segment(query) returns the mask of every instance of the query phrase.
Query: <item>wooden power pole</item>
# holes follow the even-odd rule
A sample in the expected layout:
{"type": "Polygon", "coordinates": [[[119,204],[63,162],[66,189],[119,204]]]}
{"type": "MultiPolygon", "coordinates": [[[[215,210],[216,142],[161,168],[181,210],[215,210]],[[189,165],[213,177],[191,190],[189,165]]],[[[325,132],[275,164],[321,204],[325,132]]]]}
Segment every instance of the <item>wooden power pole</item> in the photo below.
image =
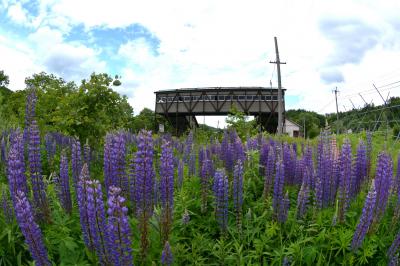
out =
{"type": "Polygon", "coordinates": [[[276,61],[271,61],[269,62],[277,65],[278,90],[278,123],[277,134],[280,135],[283,133],[283,107],[282,102],[283,104],[282,95],[281,77],[280,66],[282,64],[287,64],[284,62],[280,62],[278,46],[277,41],[277,37],[274,37],[276,56],[276,61]]]}
{"type": "Polygon", "coordinates": [[[337,121],[336,128],[336,134],[339,135],[339,116],[338,109],[337,94],[338,93],[337,86],[334,91],[335,95],[336,105],[337,121]]]}

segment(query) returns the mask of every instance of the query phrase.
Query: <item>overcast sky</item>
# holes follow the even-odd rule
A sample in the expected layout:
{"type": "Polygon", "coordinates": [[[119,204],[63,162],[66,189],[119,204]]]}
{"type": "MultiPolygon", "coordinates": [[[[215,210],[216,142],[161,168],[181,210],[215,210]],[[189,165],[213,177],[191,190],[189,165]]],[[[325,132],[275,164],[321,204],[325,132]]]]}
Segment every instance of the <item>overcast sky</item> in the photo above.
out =
{"type": "MultiPolygon", "coordinates": [[[[383,103],[373,88],[373,83],[382,90],[383,97],[400,95],[400,65],[400,1],[337,1],[297,1],[293,0],[273,1],[217,1],[213,0],[191,1],[138,1],[64,0],[20,1],[0,0],[0,66],[10,78],[11,90],[23,89],[25,77],[43,71],[55,74],[69,81],[79,81],[94,72],[103,72],[121,75],[123,85],[116,90],[127,96],[136,113],[144,107],[154,108],[154,90],[188,87],[215,86],[268,86],[277,84],[275,66],[268,61],[275,60],[274,36],[278,37],[281,60],[288,63],[282,66],[282,85],[287,89],[286,109],[301,108],[322,113],[333,112],[335,108],[333,89],[337,86],[339,90],[339,110],[351,109],[351,100],[357,108],[363,105],[359,91],[367,102],[383,103]]],[[[205,120],[215,125],[215,119],[205,120]]]]}

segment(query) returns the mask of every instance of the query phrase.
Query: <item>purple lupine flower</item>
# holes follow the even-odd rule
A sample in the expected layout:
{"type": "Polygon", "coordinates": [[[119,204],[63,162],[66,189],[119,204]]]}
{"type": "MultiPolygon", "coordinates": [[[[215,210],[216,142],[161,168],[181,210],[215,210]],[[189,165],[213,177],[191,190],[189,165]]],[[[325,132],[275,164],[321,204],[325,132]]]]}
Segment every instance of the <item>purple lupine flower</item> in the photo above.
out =
{"type": "Polygon", "coordinates": [[[388,258],[392,258],[395,257],[397,252],[398,252],[400,245],[400,231],[396,236],[391,245],[389,249],[388,250],[387,254],[388,258]]]}
{"type": "Polygon", "coordinates": [[[58,186],[58,192],[60,201],[62,206],[67,213],[71,214],[72,210],[72,204],[70,190],[69,178],[68,165],[68,159],[64,151],[61,153],[60,164],[60,172],[58,186]]]}
{"type": "Polygon", "coordinates": [[[153,167],[153,155],[154,151],[151,131],[141,130],[138,136],[138,148],[135,160],[135,172],[136,176],[135,187],[136,202],[137,216],[139,220],[139,229],[141,237],[141,256],[144,261],[149,247],[148,234],[148,222],[153,213],[153,205],[154,179],[155,175],[153,167]]]}
{"type": "Polygon", "coordinates": [[[121,196],[121,189],[113,186],[109,188],[108,208],[107,212],[108,218],[107,230],[109,238],[109,252],[111,256],[111,261],[113,265],[122,265],[126,266],[133,265],[133,258],[131,244],[131,230],[129,225],[128,216],[127,214],[128,210],[125,204],[125,198],[121,196]]]}
{"type": "Polygon", "coordinates": [[[212,161],[208,159],[204,159],[201,168],[200,178],[201,190],[201,213],[205,213],[207,209],[207,203],[208,193],[210,185],[210,180],[213,174],[213,168],[212,161]]]}
{"type": "Polygon", "coordinates": [[[164,248],[162,252],[161,259],[161,263],[162,265],[166,265],[168,266],[172,265],[173,261],[173,257],[169,242],[167,241],[166,240],[164,247],[164,248]]]}
{"type": "Polygon", "coordinates": [[[97,180],[86,180],[86,193],[87,212],[90,231],[92,234],[93,244],[98,258],[101,265],[109,265],[110,259],[108,252],[113,244],[115,243],[111,243],[109,237],[107,230],[106,225],[105,209],[103,201],[103,196],[100,182],[97,180]]]}
{"type": "Polygon", "coordinates": [[[28,190],[27,182],[25,174],[24,151],[24,145],[22,137],[22,134],[18,131],[13,134],[11,139],[11,143],[8,156],[7,169],[7,174],[11,198],[15,207],[15,197],[18,190],[23,191],[27,196],[28,190]]]}
{"type": "Polygon", "coordinates": [[[52,165],[53,160],[56,152],[56,143],[54,139],[53,138],[51,133],[47,133],[45,136],[45,144],[47,155],[48,164],[51,165],[52,165]]]}
{"type": "Polygon", "coordinates": [[[188,224],[190,220],[190,216],[188,211],[187,210],[186,208],[182,216],[182,223],[183,225],[187,225],[188,224]]]}
{"type": "Polygon", "coordinates": [[[269,150],[265,168],[264,181],[264,186],[263,195],[266,200],[269,197],[271,188],[272,186],[275,172],[276,160],[275,152],[273,146],[269,145],[269,150]]]}
{"type": "Polygon", "coordinates": [[[160,189],[162,212],[161,223],[162,227],[161,229],[162,233],[163,241],[164,242],[168,241],[169,235],[172,227],[173,209],[174,182],[174,176],[173,153],[171,143],[163,139],[161,158],[160,159],[161,163],[160,168],[160,189]]]}
{"type": "Polygon", "coordinates": [[[243,164],[241,160],[238,160],[236,165],[235,166],[234,170],[233,187],[233,197],[234,207],[236,214],[236,222],[239,232],[241,232],[242,222],[242,216],[243,194],[243,164]]]}
{"type": "Polygon", "coordinates": [[[283,216],[279,213],[281,213],[284,208],[283,203],[284,196],[283,193],[285,178],[284,165],[282,161],[278,161],[276,164],[276,175],[274,184],[273,201],[273,207],[275,219],[280,220],[278,219],[283,216]]]}
{"type": "Polygon", "coordinates": [[[5,216],[5,220],[7,223],[11,223],[13,219],[13,211],[10,205],[9,201],[9,197],[7,191],[3,187],[2,192],[1,202],[4,218],[5,216]]]}
{"type": "Polygon", "coordinates": [[[238,136],[235,141],[232,145],[233,145],[234,155],[234,162],[232,163],[236,164],[239,160],[243,162],[247,161],[246,160],[246,155],[244,151],[243,145],[241,140],[238,136]]]}
{"type": "Polygon", "coordinates": [[[342,224],[345,220],[345,214],[347,209],[349,205],[349,197],[351,181],[351,171],[352,159],[351,146],[349,140],[345,140],[344,144],[343,144],[341,153],[340,158],[340,172],[339,191],[338,220],[342,224]]]}
{"type": "Polygon", "coordinates": [[[178,177],[178,187],[181,188],[183,184],[184,167],[184,163],[183,163],[182,159],[180,159],[178,165],[177,173],[178,177]]]}
{"type": "Polygon", "coordinates": [[[285,170],[285,182],[288,184],[293,185],[294,183],[295,163],[295,161],[293,157],[293,152],[289,144],[285,143],[283,146],[283,161],[285,162],[284,166],[285,166],[284,172],[285,170]]]}
{"type": "Polygon", "coordinates": [[[225,170],[220,169],[215,172],[214,181],[214,185],[215,207],[215,211],[216,217],[222,233],[226,233],[225,232],[227,228],[228,216],[228,196],[229,190],[228,186],[229,184],[228,179],[224,171],[225,170]]]}
{"type": "Polygon", "coordinates": [[[354,250],[358,249],[361,245],[370,226],[371,226],[373,219],[373,213],[376,200],[375,182],[373,181],[369,192],[366,198],[365,202],[360,219],[354,234],[351,246],[353,250],[354,250]]]}
{"type": "Polygon", "coordinates": [[[391,157],[386,153],[383,152],[378,155],[378,159],[376,169],[375,179],[376,199],[376,204],[374,210],[374,223],[377,223],[383,216],[386,209],[387,201],[388,201],[391,184],[393,172],[393,165],[391,157]]]}
{"type": "Polygon", "coordinates": [[[18,224],[25,238],[25,243],[27,244],[32,257],[35,261],[36,265],[40,266],[45,265],[51,265],[50,261],[49,261],[46,248],[43,242],[42,234],[39,227],[36,223],[34,219],[34,215],[32,211],[31,206],[28,200],[25,195],[23,191],[17,191],[15,198],[15,204],[14,208],[18,224]]]}
{"type": "Polygon", "coordinates": [[[75,189],[78,179],[78,178],[82,168],[81,155],[81,145],[78,139],[72,139],[71,148],[71,154],[72,172],[73,182],[75,189]]]}
{"type": "Polygon", "coordinates": [[[82,170],[78,179],[77,188],[77,201],[79,210],[80,222],[85,245],[90,251],[94,251],[93,234],[91,230],[89,218],[88,199],[87,200],[88,189],[86,181],[90,180],[90,176],[87,164],[83,164],[82,170]]]}
{"type": "Polygon", "coordinates": [[[38,218],[41,219],[45,218],[48,222],[50,218],[50,212],[49,207],[47,201],[45,184],[43,180],[41,163],[40,148],[40,140],[39,129],[36,120],[32,120],[29,129],[29,143],[28,147],[29,167],[30,176],[32,185],[34,204],[38,218]]]}
{"type": "Polygon", "coordinates": [[[398,254],[392,257],[389,257],[389,261],[388,266],[398,266],[399,264],[399,256],[398,254]]]}
{"type": "Polygon", "coordinates": [[[357,152],[355,162],[353,166],[353,170],[351,186],[351,197],[354,198],[358,194],[360,190],[362,185],[365,181],[367,173],[367,159],[366,148],[363,142],[361,140],[357,148],[357,152]]]}
{"type": "Polygon", "coordinates": [[[122,195],[127,199],[129,192],[129,184],[128,177],[125,172],[126,158],[126,143],[124,135],[121,131],[113,136],[112,146],[111,151],[111,177],[110,184],[122,188],[122,195]]]}

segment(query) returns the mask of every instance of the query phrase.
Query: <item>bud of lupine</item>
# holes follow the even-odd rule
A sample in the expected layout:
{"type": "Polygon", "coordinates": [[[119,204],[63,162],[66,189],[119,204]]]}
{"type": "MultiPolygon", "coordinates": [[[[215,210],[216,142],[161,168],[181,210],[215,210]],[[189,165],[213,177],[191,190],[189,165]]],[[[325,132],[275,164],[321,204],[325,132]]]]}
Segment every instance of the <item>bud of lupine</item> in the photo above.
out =
{"type": "Polygon", "coordinates": [[[374,210],[374,223],[378,223],[384,214],[389,196],[389,192],[390,190],[393,172],[393,165],[391,157],[385,153],[380,153],[378,156],[378,160],[376,168],[375,182],[376,190],[376,204],[374,210]]]}
{"type": "Polygon", "coordinates": [[[113,186],[109,188],[108,209],[107,211],[108,217],[107,231],[109,236],[109,246],[110,250],[111,258],[113,265],[122,265],[126,266],[133,265],[133,260],[131,244],[131,232],[130,228],[127,214],[128,210],[125,204],[125,198],[121,196],[121,189],[113,186]]]}
{"type": "Polygon", "coordinates": [[[8,156],[7,168],[7,172],[9,187],[11,198],[15,206],[15,197],[18,190],[20,190],[26,194],[28,193],[27,181],[25,174],[24,151],[24,144],[22,138],[22,134],[17,131],[13,135],[11,139],[11,144],[8,156]]]}
{"type": "Polygon", "coordinates": [[[228,179],[224,171],[225,170],[220,169],[215,172],[214,181],[215,208],[215,212],[217,220],[219,224],[221,232],[224,234],[227,228],[228,216],[228,195],[229,191],[228,184],[228,179]]]}
{"type": "Polygon", "coordinates": [[[392,258],[396,256],[396,252],[397,253],[400,246],[400,231],[396,236],[389,249],[387,254],[388,256],[388,258],[392,258]]]}
{"type": "Polygon", "coordinates": [[[151,131],[141,130],[138,136],[138,147],[135,160],[136,188],[136,202],[137,216],[139,220],[139,229],[141,236],[141,255],[143,260],[145,259],[149,245],[148,236],[148,222],[153,212],[153,202],[154,178],[155,175],[153,167],[153,155],[154,151],[151,131]]]}
{"type": "Polygon", "coordinates": [[[65,211],[70,214],[72,210],[72,205],[70,191],[69,179],[68,166],[68,159],[64,151],[61,153],[60,164],[60,175],[59,177],[60,179],[58,183],[58,191],[61,204],[65,211]]]}
{"type": "Polygon", "coordinates": [[[5,220],[7,223],[11,223],[13,219],[13,212],[11,207],[9,203],[9,197],[6,189],[4,187],[2,190],[2,196],[1,203],[5,220]]]}
{"type": "Polygon", "coordinates": [[[353,238],[351,246],[353,250],[355,250],[360,247],[370,226],[371,226],[373,219],[373,215],[374,207],[376,202],[376,198],[375,183],[373,179],[370,190],[366,198],[365,202],[360,219],[355,232],[353,238]]]}
{"type": "Polygon", "coordinates": [[[177,172],[178,170],[177,176],[178,174],[178,187],[181,188],[183,184],[184,167],[184,165],[182,159],[180,159],[178,164],[178,168],[177,172]]]}
{"type": "Polygon", "coordinates": [[[367,178],[371,177],[370,176],[371,163],[372,151],[372,136],[373,132],[371,131],[367,131],[366,134],[366,144],[367,162],[367,178]]]}
{"type": "Polygon", "coordinates": [[[259,164],[259,173],[261,176],[265,176],[265,169],[267,164],[268,158],[269,149],[269,145],[265,143],[263,143],[260,149],[259,164]]]}
{"type": "Polygon", "coordinates": [[[34,204],[39,219],[45,218],[48,222],[50,218],[50,212],[49,207],[47,202],[46,191],[45,185],[43,180],[41,164],[40,147],[40,140],[39,129],[36,120],[32,120],[29,130],[29,141],[28,150],[29,164],[30,176],[32,185],[34,204]]]}
{"type": "Polygon", "coordinates": [[[238,160],[236,165],[235,166],[234,170],[233,189],[233,195],[234,207],[236,214],[236,222],[239,232],[241,232],[242,224],[242,216],[243,194],[243,164],[241,160],[238,160]]]}
{"type": "Polygon", "coordinates": [[[196,175],[196,155],[193,150],[193,152],[190,155],[188,167],[189,169],[188,175],[192,177],[196,175]]]}
{"type": "Polygon", "coordinates": [[[45,246],[43,242],[42,235],[39,226],[35,223],[33,213],[30,205],[28,200],[25,195],[23,191],[17,191],[15,205],[14,207],[16,215],[17,221],[23,234],[25,238],[25,241],[29,248],[32,257],[35,261],[36,265],[40,266],[45,265],[51,265],[47,253],[45,246]]]}
{"type": "Polygon", "coordinates": [[[187,225],[188,224],[190,220],[190,216],[188,211],[187,210],[186,208],[185,211],[182,216],[182,223],[183,225],[187,225]]]}
{"type": "Polygon", "coordinates": [[[7,155],[6,147],[7,149],[5,137],[4,135],[1,139],[0,150],[0,163],[5,163],[7,160],[7,156],[6,153],[7,155]]]}
{"type": "Polygon", "coordinates": [[[91,149],[89,144],[87,140],[84,146],[84,163],[87,163],[89,168],[89,170],[90,170],[91,156],[91,149]]]}
{"type": "Polygon", "coordinates": [[[207,209],[207,204],[208,192],[210,185],[210,180],[213,174],[213,168],[212,161],[206,158],[203,162],[201,169],[200,179],[201,187],[201,213],[205,213],[207,209]]]}
{"type": "Polygon", "coordinates": [[[284,165],[282,161],[278,161],[276,164],[276,175],[274,184],[273,201],[273,207],[275,219],[279,220],[280,216],[280,212],[284,209],[282,205],[283,205],[283,193],[285,178],[284,165]]]}
{"type": "Polygon", "coordinates": [[[173,258],[171,249],[168,241],[166,242],[165,243],[164,248],[162,252],[161,259],[161,264],[164,265],[171,266],[173,262],[173,258]]]}
{"type": "Polygon", "coordinates": [[[136,213],[136,179],[135,162],[136,154],[137,153],[133,152],[130,159],[129,168],[129,183],[130,195],[130,199],[132,203],[132,207],[133,213],[136,213]]]}
{"type": "Polygon", "coordinates": [[[185,145],[184,156],[184,161],[187,165],[189,163],[191,152],[192,154],[193,138],[193,133],[191,130],[189,134],[187,137],[185,145]]]}
{"type": "Polygon", "coordinates": [[[89,172],[87,164],[84,164],[80,175],[78,179],[77,188],[77,201],[79,209],[80,221],[81,226],[85,245],[90,251],[94,251],[93,234],[91,230],[89,219],[88,205],[87,196],[88,190],[86,181],[91,179],[90,178],[89,172]]]}
{"type": "Polygon", "coordinates": [[[351,181],[351,171],[352,159],[351,146],[349,140],[345,140],[344,144],[343,144],[341,153],[340,158],[340,170],[339,193],[339,198],[338,221],[342,224],[345,220],[345,214],[347,209],[349,205],[349,196],[351,181]]]}
{"type": "Polygon", "coordinates": [[[298,194],[297,205],[297,216],[298,218],[302,218],[306,212],[309,203],[310,191],[310,187],[308,181],[310,178],[310,172],[308,168],[304,167],[303,170],[304,172],[303,177],[303,181],[302,185],[298,194]]]}
{"type": "Polygon", "coordinates": [[[366,148],[363,142],[361,140],[357,148],[357,153],[355,163],[353,166],[353,172],[351,186],[351,197],[355,197],[359,192],[361,188],[361,186],[364,182],[366,178],[367,170],[367,161],[366,148]]]}
{"type": "Polygon", "coordinates": [[[276,160],[275,152],[273,146],[269,145],[269,150],[265,168],[264,185],[263,195],[266,200],[269,196],[270,192],[273,182],[275,172],[276,160]]]}
{"type": "Polygon", "coordinates": [[[400,192],[400,154],[399,152],[397,159],[397,170],[396,175],[394,181],[395,185],[394,183],[394,189],[393,193],[397,193],[398,200],[400,200],[400,196],[399,198],[400,192]]]}
{"type": "Polygon", "coordinates": [[[93,244],[100,263],[102,265],[109,265],[109,256],[108,251],[111,245],[115,244],[109,242],[109,236],[106,230],[106,223],[105,210],[103,200],[103,196],[101,188],[101,185],[98,180],[86,180],[86,195],[87,209],[88,219],[90,230],[92,234],[93,244]]]}
{"type": "Polygon", "coordinates": [[[161,158],[160,159],[161,163],[160,168],[160,183],[161,195],[162,217],[161,229],[163,240],[164,243],[168,240],[172,225],[173,211],[174,180],[173,152],[172,151],[171,143],[163,139],[161,158]]]}
{"type": "Polygon", "coordinates": [[[72,167],[72,174],[74,186],[75,188],[76,186],[79,175],[81,171],[82,166],[81,159],[81,147],[80,143],[78,139],[72,139],[71,157],[72,167]]]}
{"type": "Polygon", "coordinates": [[[104,181],[107,193],[108,193],[107,189],[112,186],[112,178],[113,172],[112,157],[111,159],[112,154],[113,140],[114,142],[113,136],[111,133],[107,133],[106,138],[105,136],[104,150],[103,165],[104,181]]]}
{"type": "Polygon", "coordinates": [[[280,208],[278,216],[278,222],[283,223],[285,223],[287,219],[288,215],[288,212],[290,207],[290,203],[288,191],[287,191],[280,205],[280,208]]]}
{"type": "Polygon", "coordinates": [[[23,138],[25,144],[28,140],[29,130],[31,123],[31,122],[35,117],[35,110],[36,106],[37,98],[36,94],[35,89],[31,88],[33,89],[28,90],[28,91],[25,108],[25,126],[23,138]]]}

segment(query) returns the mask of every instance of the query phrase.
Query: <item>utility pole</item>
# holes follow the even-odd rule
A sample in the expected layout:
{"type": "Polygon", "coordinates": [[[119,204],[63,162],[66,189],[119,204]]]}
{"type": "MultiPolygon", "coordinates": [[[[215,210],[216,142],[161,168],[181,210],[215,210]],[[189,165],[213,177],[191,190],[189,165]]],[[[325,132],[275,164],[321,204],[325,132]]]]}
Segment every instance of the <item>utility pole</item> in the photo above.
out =
{"type": "Polygon", "coordinates": [[[336,104],[337,120],[336,130],[336,134],[339,135],[339,116],[338,109],[337,94],[338,93],[337,86],[334,91],[335,95],[336,104]]]}
{"type": "Polygon", "coordinates": [[[277,134],[280,135],[283,133],[283,109],[282,102],[283,104],[282,95],[281,77],[280,66],[282,64],[287,64],[284,62],[280,62],[278,46],[277,41],[277,37],[274,37],[275,46],[276,56],[276,61],[271,61],[269,62],[277,65],[278,90],[278,123],[277,134]]]}

